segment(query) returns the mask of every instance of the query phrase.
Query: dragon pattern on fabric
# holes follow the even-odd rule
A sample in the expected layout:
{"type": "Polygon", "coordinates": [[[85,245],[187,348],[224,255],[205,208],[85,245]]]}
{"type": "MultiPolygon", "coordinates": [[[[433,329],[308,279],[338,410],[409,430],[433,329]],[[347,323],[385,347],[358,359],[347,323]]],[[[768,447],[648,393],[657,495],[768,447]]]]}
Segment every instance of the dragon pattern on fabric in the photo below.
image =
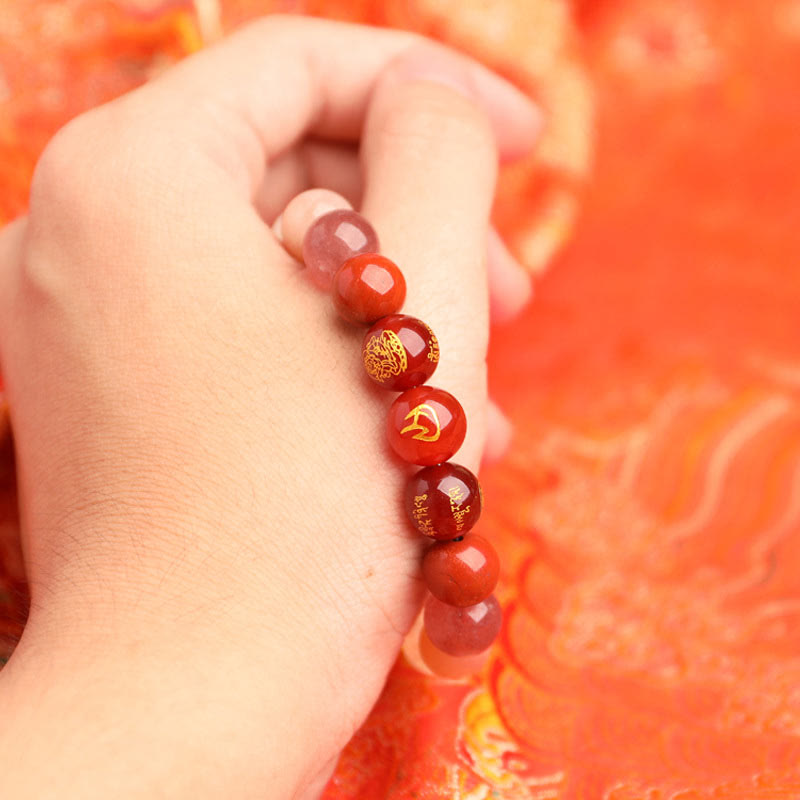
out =
{"type": "MultiPolygon", "coordinates": [[[[0,224],[23,212],[34,164],[49,136],[69,118],[136,85],[240,22],[271,10],[299,12],[418,30],[470,52],[532,93],[546,111],[546,132],[534,155],[502,171],[494,221],[537,280],[535,302],[519,321],[492,331],[490,389],[515,424],[515,438],[507,459],[483,472],[486,507],[480,531],[495,540],[505,566],[498,593],[507,610],[503,632],[484,673],[459,684],[422,675],[401,656],[374,711],[344,753],[324,800],[595,800],[774,800],[800,797],[800,274],[800,144],[796,76],[800,74],[800,1],[723,0],[366,0],[7,0],[0,9],[0,224]]],[[[26,603],[24,575],[17,543],[11,446],[0,387],[0,660],[8,657],[23,627],[26,603]]]]}

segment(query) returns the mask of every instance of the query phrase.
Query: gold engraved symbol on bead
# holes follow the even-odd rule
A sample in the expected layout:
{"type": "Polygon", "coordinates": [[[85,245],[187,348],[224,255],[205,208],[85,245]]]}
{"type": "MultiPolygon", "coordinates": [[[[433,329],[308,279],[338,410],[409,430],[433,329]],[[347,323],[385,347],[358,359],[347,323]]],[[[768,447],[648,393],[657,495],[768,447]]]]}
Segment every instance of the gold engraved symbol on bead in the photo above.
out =
{"type": "Polygon", "coordinates": [[[399,375],[407,369],[407,354],[398,335],[393,330],[385,330],[370,338],[364,348],[364,362],[367,373],[375,380],[382,383],[394,376],[399,375]]]}
{"type": "Polygon", "coordinates": [[[428,360],[434,363],[438,363],[440,356],[440,349],[437,337],[435,335],[430,327],[426,324],[425,326],[430,334],[429,349],[427,356],[428,360]]]}
{"type": "Polygon", "coordinates": [[[417,432],[412,438],[420,441],[429,442],[435,442],[440,438],[441,432],[440,423],[435,408],[428,404],[421,404],[413,409],[406,415],[405,420],[412,419],[412,422],[400,431],[401,435],[413,431],[417,432]],[[427,425],[419,423],[421,418],[428,421],[427,425]]]}

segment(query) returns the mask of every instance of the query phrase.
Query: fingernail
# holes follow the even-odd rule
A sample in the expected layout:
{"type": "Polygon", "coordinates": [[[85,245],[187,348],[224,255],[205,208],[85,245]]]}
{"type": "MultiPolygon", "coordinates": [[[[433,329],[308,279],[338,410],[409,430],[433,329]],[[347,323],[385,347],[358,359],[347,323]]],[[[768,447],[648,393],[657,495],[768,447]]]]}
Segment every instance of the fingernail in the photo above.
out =
{"type": "Polygon", "coordinates": [[[408,81],[418,80],[433,82],[447,86],[472,100],[482,107],[494,124],[503,155],[507,158],[523,154],[531,149],[538,139],[543,125],[543,114],[538,105],[527,95],[511,83],[478,62],[444,48],[427,44],[409,49],[392,64],[393,77],[408,81]]]}
{"type": "Polygon", "coordinates": [[[470,63],[465,59],[433,45],[422,45],[408,50],[396,60],[392,66],[393,76],[407,81],[422,80],[443,84],[470,98],[475,100],[475,90],[470,63]]]}
{"type": "Polygon", "coordinates": [[[513,426],[511,422],[494,402],[490,400],[488,405],[487,418],[487,437],[483,457],[484,462],[491,463],[499,461],[509,449],[513,435],[513,426]]]}
{"type": "Polygon", "coordinates": [[[283,224],[283,215],[281,214],[276,218],[271,227],[272,231],[279,241],[283,242],[283,232],[282,228],[283,224]]]}

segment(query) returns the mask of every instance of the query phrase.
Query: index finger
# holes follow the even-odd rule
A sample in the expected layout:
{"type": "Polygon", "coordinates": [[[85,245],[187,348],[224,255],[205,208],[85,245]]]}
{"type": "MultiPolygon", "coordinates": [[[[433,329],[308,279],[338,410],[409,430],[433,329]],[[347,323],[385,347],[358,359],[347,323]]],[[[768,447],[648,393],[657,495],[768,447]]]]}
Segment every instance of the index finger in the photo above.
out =
{"type": "MultiPolygon", "coordinates": [[[[413,33],[315,19],[275,15],[253,23],[205,51],[195,55],[120,102],[136,104],[144,117],[151,120],[157,107],[159,121],[170,126],[172,143],[199,148],[252,196],[263,179],[267,162],[307,134],[337,140],[358,140],[362,129],[371,92],[385,67],[405,51],[426,41],[413,33]]],[[[433,43],[427,43],[435,60],[456,60],[472,86],[476,101],[483,106],[491,121],[501,155],[513,156],[525,151],[534,140],[539,127],[539,113],[523,93],[476,62],[433,43]]]]}

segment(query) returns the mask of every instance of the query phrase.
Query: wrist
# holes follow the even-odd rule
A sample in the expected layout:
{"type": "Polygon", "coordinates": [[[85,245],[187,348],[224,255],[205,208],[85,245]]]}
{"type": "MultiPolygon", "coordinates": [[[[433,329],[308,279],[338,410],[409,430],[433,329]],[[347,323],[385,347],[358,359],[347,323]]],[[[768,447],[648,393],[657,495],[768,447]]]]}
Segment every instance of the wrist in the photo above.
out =
{"type": "Polygon", "coordinates": [[[190,653],[183,638],[178,646],[159,637],[134,638],[91,649],[47,642],[31,631],[0,675],[0,705],[3,709],[0,749],[4,754],[4,786],[10,795],[41,800],[71,796],[92,800],[112,796],[122,799],[154,796],[208,800],[260,797],[292,798],[315,776],[316,766],[327,761],[338,748],[323,741],[315,711],[325,704],[311,697],[297,669],[292,670],[288,654],[277,650],[253,660],[243,648],[231,648],[214,637],[190,653]]]}

